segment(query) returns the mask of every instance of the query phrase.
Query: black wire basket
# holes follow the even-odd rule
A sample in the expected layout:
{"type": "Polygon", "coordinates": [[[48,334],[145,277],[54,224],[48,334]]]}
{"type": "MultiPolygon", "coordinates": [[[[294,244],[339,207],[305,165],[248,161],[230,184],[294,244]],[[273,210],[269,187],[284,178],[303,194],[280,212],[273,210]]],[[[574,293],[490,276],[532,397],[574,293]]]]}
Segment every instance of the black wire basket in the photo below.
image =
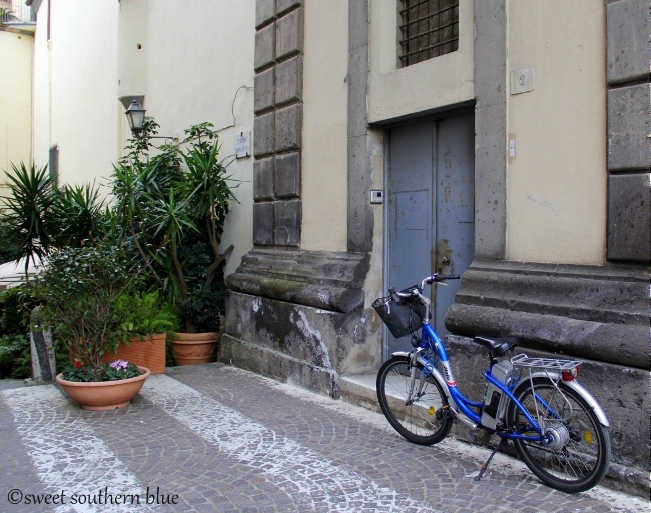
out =
{"type": "Polygon", "coordinates": [[[389,296],[375,299],[372,306],[378,314],[391,333],[396,338],[400,338],[411,334],[419,330],[422,326],[426,311],[425,305],[421,303],[411,302],[403,300],[396,301],[389,296]]]}

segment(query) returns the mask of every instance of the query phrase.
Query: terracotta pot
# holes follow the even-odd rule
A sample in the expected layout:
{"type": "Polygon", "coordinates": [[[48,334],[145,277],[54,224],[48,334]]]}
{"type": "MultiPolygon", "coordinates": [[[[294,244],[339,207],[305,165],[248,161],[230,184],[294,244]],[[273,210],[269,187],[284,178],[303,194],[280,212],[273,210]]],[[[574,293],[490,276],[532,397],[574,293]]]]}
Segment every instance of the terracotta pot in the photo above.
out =
{"type": "Polygon", "coordinates": [[[127,361],[136,365],[148,368],[152,374],[160,374],[165,373],[166,355],[166,335],[165,333],[148,336],[142,342],[138,336],[130,340],[129,345],[125,344],[120,344],[116,353],[107,353],[103,358],[103,362],[109,363],[119,359],[127,361]]]}
{"type": "Polygon", "coordinates": [[[219,334],[215,332],[199,333],[196,334],[182,333],[177,334],[177,339],[171,341],[171,348],[177,365],[187,365],[207,363],[214,361],[217,351],[217,346],[219,334]]]}
{"type": "Polygon", "coordinates": [[[55,379],[65,392],[84,409],[89,410],[107,410],[119,408],[128,405],[133,397],[140,391],[146,379],[151,373],[149,369],[139,366],[142,375],[136,377],[117,381],[89,382],[75,382],[64,380],[62,374],[58,374],[55,379]]]}

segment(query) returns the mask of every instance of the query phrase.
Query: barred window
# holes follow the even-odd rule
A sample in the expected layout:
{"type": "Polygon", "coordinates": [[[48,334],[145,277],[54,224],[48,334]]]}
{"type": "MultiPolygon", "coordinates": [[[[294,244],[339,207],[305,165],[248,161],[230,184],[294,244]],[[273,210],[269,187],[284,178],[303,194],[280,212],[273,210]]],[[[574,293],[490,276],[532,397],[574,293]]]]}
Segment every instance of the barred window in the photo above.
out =
{"type": "Polygon", "coordinates": [[[459,34],[459,0],[399,0],[399,57],[403,67],[413,64],[458,50],[459,34]]]}

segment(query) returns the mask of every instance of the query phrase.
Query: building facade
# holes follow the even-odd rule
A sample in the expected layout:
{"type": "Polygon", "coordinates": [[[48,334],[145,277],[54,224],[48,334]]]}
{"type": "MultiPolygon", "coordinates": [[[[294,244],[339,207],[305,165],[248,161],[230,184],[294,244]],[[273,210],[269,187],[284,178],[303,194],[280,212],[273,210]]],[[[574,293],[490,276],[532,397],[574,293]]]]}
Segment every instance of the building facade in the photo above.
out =
{"type": "MultiPolygon", "coordinates": [[[[220,360],[339,398],[344,376],[374,373],[393,350],[412,348],[407,339],[391,339],[370,304],[390,286],[403,289],[432,273],[459,274],[463,279],[432,291],[435,329],[446,336],[460,383],[480,377],[487,359],[471,338],[475,335],[518,335],[527,354],[565,354],[584,360],[582,381],[604,407],[610,419],[614,461],[611,473],[624,486],[648,487],[649,423],[649,3],[645,0],[434,0],[417,2],[406,0],[222,0],[218,2],[155,0],[31,0],[37,15],[33,60],[33,158],[38,165],[55,162],[62,183],[105,182],[129,135],[123,110],[137,98],[160,125],[159,135],[177,139],[189,125],[209,121],[220,131],[223,156],[233,154],[240,139],[250,133],[251,149],[231,164],[238,199],[227,219],[222,244],[236,246],[225,268],[229,290],[220,360]]],[[[463,389],[469,395],[480,396],[484,389],[463,389]]],[[[473,439],[474,434],[458,430],[457,435],[473,439]]]]}
{"type": "Polygon", "coordinates": [[[460,381],[480,374],[486,359],[470,338],[478,334],[519,336],[527,353],[571,355],[585,360],[583,381],[604,406],[611,420],[615,472],[645,487],[649,449],[649,4],[639,0],[521,1],[398,2],[256,0],[254,85],[253,248],[227,280],[230,291],[220,359],[338,398],[343,375],[373,373],[390,352],[406,346],[387,335],[370,304],[390,286],[407,287],[433,272],[463,275],[458,284],[434,291],[436,329],[447,335],[460,381]]]}

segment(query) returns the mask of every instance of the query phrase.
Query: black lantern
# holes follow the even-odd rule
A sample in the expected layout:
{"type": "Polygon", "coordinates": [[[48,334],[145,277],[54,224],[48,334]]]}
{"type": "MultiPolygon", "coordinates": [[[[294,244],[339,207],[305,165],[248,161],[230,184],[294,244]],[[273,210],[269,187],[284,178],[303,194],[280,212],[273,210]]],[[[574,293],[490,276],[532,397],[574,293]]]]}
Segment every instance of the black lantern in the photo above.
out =
{"type": "Polygon", "coordinates": [[[143,127],[144,119],[146,110],[142,106],[137,100],[133,100],[128,108],[125,113],[132,133],[136,136],[139,134],[143,127]]]}

